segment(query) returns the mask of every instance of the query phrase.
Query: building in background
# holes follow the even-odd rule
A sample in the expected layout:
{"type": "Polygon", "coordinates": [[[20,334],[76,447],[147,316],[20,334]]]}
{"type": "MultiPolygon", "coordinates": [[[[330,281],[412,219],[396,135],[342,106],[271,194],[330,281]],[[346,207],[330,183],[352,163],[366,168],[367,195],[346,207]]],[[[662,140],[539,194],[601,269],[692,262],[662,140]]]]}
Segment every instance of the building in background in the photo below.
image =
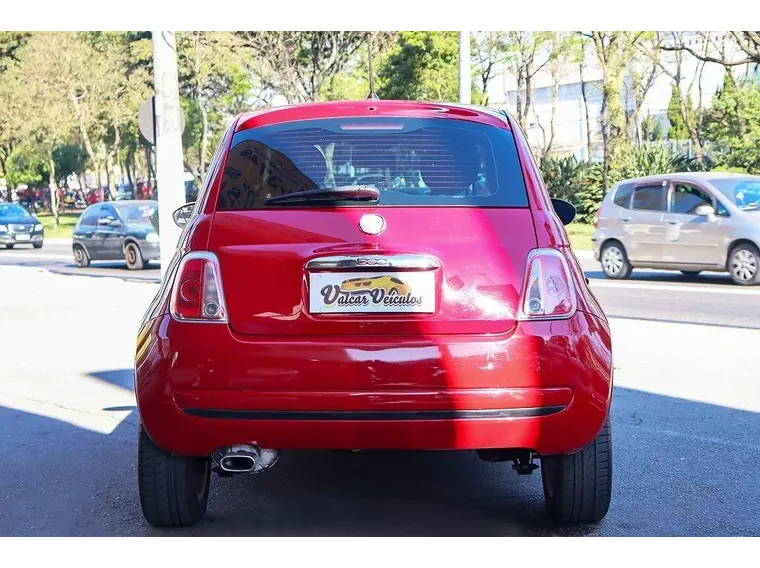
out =
{"type": "MultiPolygon", "coordinates": [[[[601,160],[603,155],[602,136],[600,120],[602,105],[602,73],[595,54],[590,51],[586,56],[583,75],[586,91],[586,104],[584,105],[579,63],[567,63],[561,66],[557,74],[559,81],[554,137],[549,154],[555,156],[573,155],[580,160],[601,160]],[[591,133],[589,146],[586,124],[587,107],[591,133]]],[[[533,98],[527,121],[526,136],[537,155],[543,155],[550,139],[552,128],[552,75],[547,66],[534,76],[532,83],[533,98]]],[[[725,68],[719,64],[702,62],[684,51],[681,72],[682,88],[687,89],[692,82],[691,94],[695,107],[709,108],[713,96],[723,83],[725,68]]],[[[661,71],[646,95],[638,115],[638,125],[634,125],[630,134],[633,140],[639,139],[641,122],[648,116],[666,132],[668,126],[667,111],[672,92],[673,79],[661,71]]],[[[504,109],[516,115],[518,91],[516,77],[506,66],[500,66],[489,86],[488,96],[489,106],[504,109]]],[[[630,76],[626,76],[622,93],[624,109],[631,114],[636,106],[630,76]]],[[[742,74],[758,76],[758,69],[746,65],[734,70],[735,76],[742,74]]],[[[688,151],[690,141],[669,141],[675,151],[688,151]]],[[[525,91],[519,93],[525,101],[525,91]]],[[[716,33],[716,38],[722,37],[722,33],[716,33]]]]}

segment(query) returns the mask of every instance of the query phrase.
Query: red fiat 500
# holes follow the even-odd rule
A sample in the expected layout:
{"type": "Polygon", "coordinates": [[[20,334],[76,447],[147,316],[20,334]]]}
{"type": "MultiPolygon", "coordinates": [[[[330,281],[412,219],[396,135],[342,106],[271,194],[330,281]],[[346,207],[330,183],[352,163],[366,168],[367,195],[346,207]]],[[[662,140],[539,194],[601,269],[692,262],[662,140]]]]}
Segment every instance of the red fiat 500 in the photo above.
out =
{"type": "Polygon", "coordinates": [[[211,470],[223,475],[260,472],[272,466],[281,450],[339,449],[476,450],[484,461],[510,461],[519,474],[531,473],[540,463],[548,515],[560,522],[594,522],[605,517],[611,497],[612,447],[609,419],[612,383],[611,339],[608,324],[570,248],[562,222],[570,223],[575,211],[568,203],[550,200],[522,132],[508,114],[471,106],[371,100],[303,105],[262,110],[237,117],[225,135],[191,214],[174,216],[186,228],[159,292],[147,312],[138,337],[135,370],[140,422],[138,458],[139,491],[144,515],[153,525],[190,525],[200,520],[206,511],[211,470]]]}

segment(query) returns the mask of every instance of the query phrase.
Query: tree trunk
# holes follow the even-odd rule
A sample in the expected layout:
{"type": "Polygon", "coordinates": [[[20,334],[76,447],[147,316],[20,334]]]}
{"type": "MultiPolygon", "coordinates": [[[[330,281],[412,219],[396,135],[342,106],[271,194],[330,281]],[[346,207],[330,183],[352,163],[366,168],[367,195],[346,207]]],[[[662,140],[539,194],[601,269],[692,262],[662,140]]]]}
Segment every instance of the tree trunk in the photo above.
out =
{"type": "Polygon", "coordinates": [[[204,104],[200,99],[198,101],[201,112],[202,124],[202,133],[199,160],[199,169],[200,179],[204,179],[206,171],[206,159],[208,144],[208,114],[204,104]]]}
{"type": "Polygon", "coordinates": [[[692,117],[688,107],[687,101],[679,97],[680,103],[681,114],[690,136],[691,141],[693,145],[694,151],[698,161],[703,163],[704,157],[704,152],[697,129],[693,123],[692,117]]]}
{"type": "Polygon", "coordinates": [[[556,134],[556,121],[558,101],[559,91],[559,78],[555,75],[552,81],[552,106],[551,110],[550,133],[549,140],[545,147],[544,153],[547,154],[552,150],[556,134]]]}
{"type": "Polygon", "coordinates": [[[54,218],[55,225],[59,226],[59,216],[57,204],[57,185],[55,175],[55,163],[52,156],[52,152],[49,152],[48,156],[49,164],[49,177],[50,199],[50,204],[51,212],[54,218]]]}
{"type": "Polygon", "coordinates": [[[132,165],[134,158],[134,151],[130,148],[126,156],[125,161],[125,169],[128,180],[129,187],[132,194],[131,196],[132,198],[135,186],[134,182],[134,178],[132,174],[132,165]]]}
{"type": "Polygon", "coordinates": [[[586,143],[587,145],[587,160],[591,160],[592,151],[591,136],[591,123],[589,115],[588,98],[586,84],[583,77],[584,71],[584,64],[582,59],[579,66],[582,96],[584,107],[585,123],[586,127],[587,139],[586,143]]]}
{"type": "Polygon", "coordinates": [[[526,125],[529,118],[529,113],[532,101],[531,87],[532,81],[532,76],[526,71],[525,80],[525,97],[524,118],[526,125]]]}
{"type": "Polygon", "coordinates": [[[147,174],[148,182],[151,186],[155,186],[155,174],[153,169],[152,156],[152,150],[150,146],[145,146],[145,156],[147,168],[147,174]]]}
{"type": "Polygon", "coordinates": [[[100,191],[102,201],[102,186],[99,175],[100,169],[100,165],[93,148],[86,126],[84,113],[82,109],[76,94],[72,92],[71,95],[71,99],[78,118],[80,134],[93,167],[94,171],[98,174],[96,182],[97,187],[100,191]]]}
{"type": "MultiPolygon", "coordinates": [[[[526,131],[525,118],[523,110],[522,91],[525,84],[524,80],[524,76],[521,69],[517,75],[516,107],[516,111],[517,119],[518,123],[524,132],[526,131]]],[[[527,137],[527,131],[526,134],[527,137]]]]}

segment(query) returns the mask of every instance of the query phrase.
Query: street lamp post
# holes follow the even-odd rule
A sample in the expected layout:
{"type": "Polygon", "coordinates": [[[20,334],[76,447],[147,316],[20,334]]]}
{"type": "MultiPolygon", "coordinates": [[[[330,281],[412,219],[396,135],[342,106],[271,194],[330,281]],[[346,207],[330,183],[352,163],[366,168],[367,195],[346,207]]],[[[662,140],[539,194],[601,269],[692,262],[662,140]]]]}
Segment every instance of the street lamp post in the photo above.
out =
{"type": "Polygon", "coordinates": [[[158,194],[161,273],[163,278],[176,249],[181,230],[173,221],[172,213],[185,203],[183,155],[181,133],[181,112],[179,99],[175,33],[167,31],[152,31],[155,96],[156,166],[156,174],[158,194]]]}

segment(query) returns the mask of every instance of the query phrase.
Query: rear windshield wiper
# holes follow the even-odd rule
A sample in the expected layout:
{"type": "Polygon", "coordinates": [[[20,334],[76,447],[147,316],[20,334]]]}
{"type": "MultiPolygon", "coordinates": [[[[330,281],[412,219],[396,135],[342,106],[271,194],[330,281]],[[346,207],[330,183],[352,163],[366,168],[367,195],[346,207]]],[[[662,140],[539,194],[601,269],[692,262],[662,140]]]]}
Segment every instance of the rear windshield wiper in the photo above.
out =
{"type": "Polygon", "coordinates": [[[356,185],[358,186],[346,186],[334,188],[329,188],[298,191],[269,198],[264,201],[264,205],[276,205],[295,204],[312,203],[316,204],[320,202],[328,203],[332,202],[349,201],[359,201],[378,202],[380,195],[379,190],[373,187],[356,185]]]}

